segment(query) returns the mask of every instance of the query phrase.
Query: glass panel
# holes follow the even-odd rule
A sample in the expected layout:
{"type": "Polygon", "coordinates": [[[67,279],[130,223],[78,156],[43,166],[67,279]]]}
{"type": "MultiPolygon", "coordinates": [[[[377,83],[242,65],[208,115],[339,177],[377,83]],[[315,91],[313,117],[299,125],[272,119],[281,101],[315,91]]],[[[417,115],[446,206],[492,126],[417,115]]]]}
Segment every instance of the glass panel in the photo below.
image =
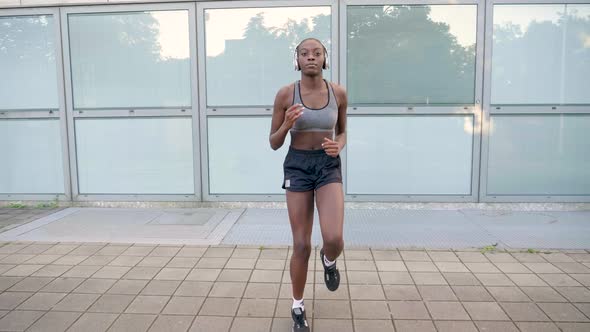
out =
{"type": "Polygon", "coordinates": [[[590,4],[588,5],[494,5],[494,16],[492,70],[492,91],[491,98],[493,104],[585,104],[590,103],[590,43],[590,4]]]}
{"type": "Polygon", "coordinates": [[[283,180],[282,164],[290,144],[290,138],[288,134],[283,146],[277,151],[272,150],[268,142],[271,123],[271,117],[209,117],[208,122],[209,179],[209,193],[214,194],[283,194],[284,190],[281,187],[283,180]]]}
{"type": "Polygon", "coordinates": [[[492,115],[489,143],[487,195],[590,195],[590,115],[552,115],[492,115]]]}
{"type": "Polygon", "coordinates": [[[470,195],[471,188],[473,117],[469,116],[349,116],[347,146],[347,194],[438,195],[470,195]]]}
{"type": "MultiPolygon", "coordinates": [[[[205,11],[207,99],[207,106],[265,106],[273,104],[275,95],[279,88],[300,78],[300,73],[294,70],[293,60],[295,48],[300,41],[312,36],[323,42],[330,55],[331,25],[331,7],[319,7],[250,8],[230,9],[209,9],[205,11]]],[[[331,79],[331,70],[326,70],[322,75],[327,79],[331,79]]]]}
{"type": "Polygon", "coordinates": [[[60,135],[60,121],[56,119],[40,120],[26,119],[28,120],[0,120],[0,140],[2,148],[2,162],[0,162],[0,193],[7,194],[64,194],[64,181],[61,140],[60,135]]]}
{"type": "Polygon", "coordinates": [[[54,20],[51,15],[40,15],[37,16],[0,17],[0,76],[0,109],[55,109],[59,108],[56,58],[55,49],[55,33],[54,20]]]}
{"type": "Polygon", "coordinates": [[[350,6],[347,12],[348,36],[347,63],[347,81],[350,104],[474,104],[475,78],[476,37],[477,5],[423,5],[421,6],[350,6]]]}
{"type": "Polygon", "coordinates": [[[79,119],[75,123],[79,190],[81,194],[194,194],[192,130],[191,118],[146,118],[124,119],[79,119]]]}
{"type": "Polygon", "coordinates": [[[72,14],[68,15],[74,102],[74,108],[128,108],[151,107],[189,107],[191,103],[189,28],[189,17],[186,9],[176,11],[164,11],[98,14],[72,14]]]}

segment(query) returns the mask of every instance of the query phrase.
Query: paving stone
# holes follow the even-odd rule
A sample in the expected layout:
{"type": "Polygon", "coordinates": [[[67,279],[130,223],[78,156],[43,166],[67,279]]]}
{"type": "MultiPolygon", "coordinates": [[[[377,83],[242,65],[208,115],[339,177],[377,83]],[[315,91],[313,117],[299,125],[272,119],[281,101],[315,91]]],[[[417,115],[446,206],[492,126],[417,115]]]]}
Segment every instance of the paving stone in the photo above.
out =
{"type": "Polygon", "coordinates": [[[116,279],[122,278],[131,268],[130,267],[108,266],[104,266],[93,275],[92,278],[116,279]]]}
{"type": "Polygon", "coordinates": [[[88,312],[113,313],[121,313],[125,311],[129,304],[133,301],[134,297],[133,295],[123,295],[105,294],[100,297],[88,310],[88,312]]]}
{"type": "Polygon", "coordinates": [[[175,293],[182,281],[153,280],[152,279],[145,287],[141,292],[142,295],[171,295],[175,293]]]}
{"type": "Polygon", "coordinates": [[[191,315],[195,316],[199,311],[204,301],[205,297],[185,297],[173,296],[167,304],[162,313],[164,314],[179,315],[191,315]]]}
{"type": "Polygon", "coordinates": [[[90,306],[100,297],[100,294],[77,294],[73,293],[69,294],[53,307],[52,310],[61,311],[66,311],[83,312],[87,311],[90,306]]]}
{"type": "Polygon", "coordinates": [[[59,277],[63,275],[65,273],[72,268],[72,266],[66,265],[47,265],[33,273],[32,276],[37,277],[59,277]]]}
{"type": "Polygon", "coordinates": [[[204,297],[208,295],[212,287],[213,282],[186,281],[185,281],[183,281],[177,289],[174,295],[179,296],[191,296],[204,297]]]}
{"type": "Polygon", "coordinates": [[[171,298],[168,296],[150,296],[138,295],[133,301],[127,308],[125,311],[127,313],[150,314],[159,314],[171,298]]]}
{"type": "Polygon", "coordinates": [[[0,331],[23,331],[33,324],[37,319],[41,317],[44,313],[43,311],[22,311],[13,311],[4,316],[0,321],[0,331]]]}
{"type": "Polygon", "coordinates": [[[453,291],[450,286],[434,285],[419,285],[418,288],[423,300],[428,301],[457,301],[457,297],[455,295],[453,291]]]}
{"type": "Polygon", "coordinates": [[[426,251],[408,251],[403,250],[399,251],[400,255],[404,261],[431,261],[430,257],[426,251]]]}
{"type": "Polygon", "coordinates": [[[383,288],[385,292],[385,295],[388,300],[420,300],[422,299],[415,285],[384,285],[383,288]]]}
{"type": "Polygon", "coordinates": [[[272,318],[258,318],[240,317],[236,317],[233,322],[230,331],[233,332],[264,332],[269,331],[272,322],[272,318]]]}
{"type": "Polygon", "coordinates": [[[460,262],[448,262],[442,261],[444,262],[436,262],[434,263],[438,269],[442,272],[466,273],[470,272],[466,265],[460,262]]]}
{"type": "Polygon", "coordinates": [[[507,332],[519,332],[515,324],[511,322],[489,321],[475,321],[476,326],[478,327],[479,331],[484,332],[494,332],[498,331],[507,332]]]}
{"type": "Polygon", "coordinates": [[[238,306],[240,302],[240,298],[207,298],[204,303],[199,315],[216,316],[234,316],[237,311],[238,306]]]}
{"type": "Polygon", "coordinates": [[[389,301],[388,304],[391,312],[394,319],[430,319],[430,317],[423,302],[421,301],[389,301]]]}
{"type": "Polygon", "coordinates": [[[500,303],[500,305],[503,309],[510,317],[514,321],[527,321],[531,322],[536,321],[549,321],[549,318],[545,315],[541,309],[537,307],[534,303],[510,303],[506,302],[504,303],[500,303]]]}
{"type": "Polygon", "coordinates": [[[12,310],[18,306],[33,295],[35,293],[29,292],[4,292],[0,294],[0,309],[5,310],[12,310]]]}
{"type": "Polygon", "coordinates": [[[43,288],[54,280],[54,278],[38,277],[27,277],[18,282],[8,289],[10,291],[25,291],[36,292],[43,288]]]}
{"type": "Polygon", "coordinates": [[[77,320],[81,313],[71,312],[48,312],[26,331],[30,332],[60,332],[64,331],[77,320]]]}
{"type": "Polygon", "coordinates": [[[158,332],[181,331],[187,331],[193,322],[194,316],[165,315],[159,315],[158,317],[149,330],[149,332],[158,332]]]}
{"type": "Polygon", "coordinates": [[[124,279],[146,280],[150,280],[154,278],[154,276],[162,269],[158,267],[139,267],[137,266],[132,268],[127,272],[123,278],[124,279]]]}
{"type": "Polygon", "coordinates": [[[411,272],[411,275],[416,285],[446,285],[448,284],[444,278],[443,277],[441,273],[435,272],[411,272]]]}
{"type": "Polygon", "coordinates": [[[193,323],[189,332],[208,332],[212,331],[221,332],[225,332],[229,331],[231,324],[233,320],[233,317],[228,317],[206,316],[197,316],[193,323]]]}
{"type": "Polygon", "coordinates": [[[20,310],[49,310],[56,304],[62,300],[67,294],[65,293],[36,293],[20,305],[17,309],[20,310]]]}
{"type": "Polygon", "coordinates": [[[280,284],[276,283],[248,283],[245,292],[243,296],[245,298],[256,298],[260,299],[265,298],[277,298],[279,293],[280,284]]]}
{"type": "Polygon", "coordinates": [[[246,283],[236,282],[215,282],[209,294],[209,297],[233,297],[240,298],[243,294],[246,287],[246,283]]]}
{"type": "Polygon", "coordinates": [[[136,314],[121,314],[113,324],[109,330],[109,332],[142,332],[147,331],[150,326],[157,316],[144,314],[140,315],[136,314]]]}
{"type": "Polygon", "coordinates": [[[193,269],[186,278],[186,280],[195,281],[215,281],[219,275],[221,271],[221,269],[193,269]]]}
{"type": "Polygon", "coordinates": [[[472,301],[489,302],[494,301],[494,298],[486,291],[485,287],[479,286],[451,286],[454,292],[459,300],[464,302],[468,301],[472,301]]]}
{"type": "Polygon", "coordinates": [[[386,301],[352,301],[351,305],[354,318],[357,319],[387,319],[391,318],[389,309],[386,301]]]}
{"type": "Polygon", "coordinates": [[[65,293],[69,293],[79,286],[79,285],[86,280],[82,278],[57,278],[40,290],[42,292],[65,293]]]}
{"type": "Polygon", "coordinates": [[[159,280],[184,280],[190,271],[190,269],[188,268],[170,268],[164,267],[154,278],[154,279],[159,280]]]}
{"type": "Polygon", "coordinates": [[[383,289],[381,285],[349,285],[350,297],[353,300],[385,300],[385,295],[383,289]]]}
{"type": "Polygon", "coordinates": [[[317,319],[313,321],[313,327],[315,331],[338,332],[353,332],[352,320],[340,319],[317,319]]]}
{"type": "Polygon", "coordinates": [[[469,314],[472,320],[482,321],[489,320],[494,320],[505,321],[510,319],[504,312],[500,306],[495,302],[463,302],[463,305],[469,314]]]}
{"type": "Polygon", "coordinates": [[[521,290],[530,298],[535,302],[567,302],[567,300],[551,287],[521,287],[521,290]]]}
{"type": "Polygon", "coordinates": [[[558,322],[557,324],[561,331],[566,332],[587,332],[590,328],[590,323],[566,323],[558,322]]]}
{"type": "Polygon", "coordinates": [[[582,286],[581,284],[571,277],[565,274],[539,274],[539,277],[545,281],[545,282],[551,286],[565,287],[566,286],[582,286]]]}
{"type": "Polygon", "coordinates": [[[438,332],[476,332],[478,331],[473,322],[467,321],[434,321],[438,332]]]}
{"type": "Polygon", "coordinates": [[[237,313],[237,316],[258,317],[267,317],[272,318],[274,314],[276,302],[276,299],[242,299],[242,300],[237,313]]]}
{"type": "Polygon", "coordinates": [[[378,272],[379,276],[383,285],[391,285],[398,284],[413,285],[414,283],[409,273],[407,272],[378,272]]]}
{"type": "Polygon", "coordinates": [[[425,302],[426,305],[431,315],[434,320],[468,320],[470,319],[466,312],[463,308],[460,302],[435,301],[437,302],[425,302]]]}
{"type": "Polygon", "coordinates": [[[78,286],[73,292],[78,293],[96,293],[100,294],[104,293],[117,281],[113,279],[88,279],[78,286]]]}
{"type": "Polygon", "coordinates": [[[227,269],[227,268],[222,270],[217,279],[217,281],[238,282],[247,282],[250,278],[251,273],[252,275],[252,270],[242,269],[227,269]]]}
{"type": "Polygon", "coordinates": [[[414,332],[418,331],[423,332],[435,332],[436,330],[434,324],[431,320],[394,320],[395,330],[397,332],[414,332]]]}
{"type": "Polygon", "coordinates": [[[106,292],[109,294],[133,295],[139,294],[145,287],[149,282],[146,280],[119,280],[106,292]]]}
{"type": "Polygon", "coordinates": [[[560,332],[559,328],[553,323],[545,322],[516,322],[516,324],[520,330],[522,332],[560,332]]]}
{"type": "Polygon", "coordinates": [[[553,321],[568,322],[588,322],[589,320],[586,316],[570,303],[539,303],[537,304],[553,321]]]}
{"type": "Polygon", "coordinates": [[[447,280],[449,285],[474,286],[479,285],[481,285],[481,282],[471,273],[443,273],[444,278],[447,280]]]}

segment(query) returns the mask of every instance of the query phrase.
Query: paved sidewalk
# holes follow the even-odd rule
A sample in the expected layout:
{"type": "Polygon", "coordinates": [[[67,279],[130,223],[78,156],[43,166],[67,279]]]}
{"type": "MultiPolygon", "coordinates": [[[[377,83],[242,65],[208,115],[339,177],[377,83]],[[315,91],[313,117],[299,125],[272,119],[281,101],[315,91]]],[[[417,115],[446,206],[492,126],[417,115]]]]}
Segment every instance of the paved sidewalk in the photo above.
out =
{"type": "MultiPolygon", "coordinates": [[[[234,331],[290,331],[290,281],[288,271],[289,247],[227,246],[165,246],[138,244],[57,243],[0,243],[0,331],[234,331]]],[[[454,331],[590,331],[590,252],[583,250],[540,252],[494,252],[439,250],[398,250],[350,249],[338,261],[342,277],[341,287],[333,294],[324,287],[316,248],[312,254],[305,298],[306,310],[314,331],[454,331]]]]}
{"type": "Polygon", "coordinates": [[[22,225],[43,217],[50,215],[65,208],[12,208],[2,207],[0,210],[0,233],[8,230],[22,225]]]}

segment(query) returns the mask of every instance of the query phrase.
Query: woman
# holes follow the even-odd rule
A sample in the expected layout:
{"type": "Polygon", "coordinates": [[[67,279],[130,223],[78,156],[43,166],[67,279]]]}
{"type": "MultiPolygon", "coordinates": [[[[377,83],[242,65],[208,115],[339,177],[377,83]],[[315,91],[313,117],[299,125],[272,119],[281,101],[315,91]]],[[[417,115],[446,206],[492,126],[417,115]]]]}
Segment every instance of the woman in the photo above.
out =
{"type": "Polygon", "coordinates": [[[291,144],[284,163],[284,178],[283,187],[286,191],[286,198],[293,239],[293,249],[290,264],[293,297],[292,314],[294,322],[294,330],[306,330],[308,326],[305,313],[303,298],[311,249],[311,239],[314,209],[314,196],[319,215],[323,244],[320,254],[320,259],[324,268],[324,281],[329,290],[334,291],[338,288],[340,280],[339,272],[336,266],[336,259],[343,250],[343,231],[344,199],[342,183],[340,152],[346,144],[346,118],[347,98],[345,90],[337,84],[329,83],[323,79],[322,71],[328,68],[327,50],[320,41],[314,38],[309,38],[302,41],[296,48],[294,60],[295,69],[301,71],[301,80],[281,88],[276,95],[272,119],[270,138],[270,145],[275,151],[283,145],[287,132],[291,133],[291,144]]]}

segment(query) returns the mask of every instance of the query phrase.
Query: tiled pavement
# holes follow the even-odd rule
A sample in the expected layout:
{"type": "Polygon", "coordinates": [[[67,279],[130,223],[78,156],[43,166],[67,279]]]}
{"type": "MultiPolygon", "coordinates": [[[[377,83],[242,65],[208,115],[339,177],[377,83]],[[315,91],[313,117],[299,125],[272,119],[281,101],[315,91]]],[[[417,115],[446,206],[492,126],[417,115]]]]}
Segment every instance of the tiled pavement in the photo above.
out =
{"type": "MultiPolygon", "coordinates": [[[[241,331],[290,331],[290,280],[288,272],[289,247],[254,247],[216,246],[212,247],[79,243],[27,243],[0,243],[0,331],[241,331]]],[[[306,310],[314,331],[548,331],[590,331],[590,252],[581,250],[536,253],[518,252],[495,252],[436,250],[395,250],[347,249],[338,262],[342,277],[341,288],[332,294],[324,287],[316,247],[312,255],[305,298],[306,310]]]]}

